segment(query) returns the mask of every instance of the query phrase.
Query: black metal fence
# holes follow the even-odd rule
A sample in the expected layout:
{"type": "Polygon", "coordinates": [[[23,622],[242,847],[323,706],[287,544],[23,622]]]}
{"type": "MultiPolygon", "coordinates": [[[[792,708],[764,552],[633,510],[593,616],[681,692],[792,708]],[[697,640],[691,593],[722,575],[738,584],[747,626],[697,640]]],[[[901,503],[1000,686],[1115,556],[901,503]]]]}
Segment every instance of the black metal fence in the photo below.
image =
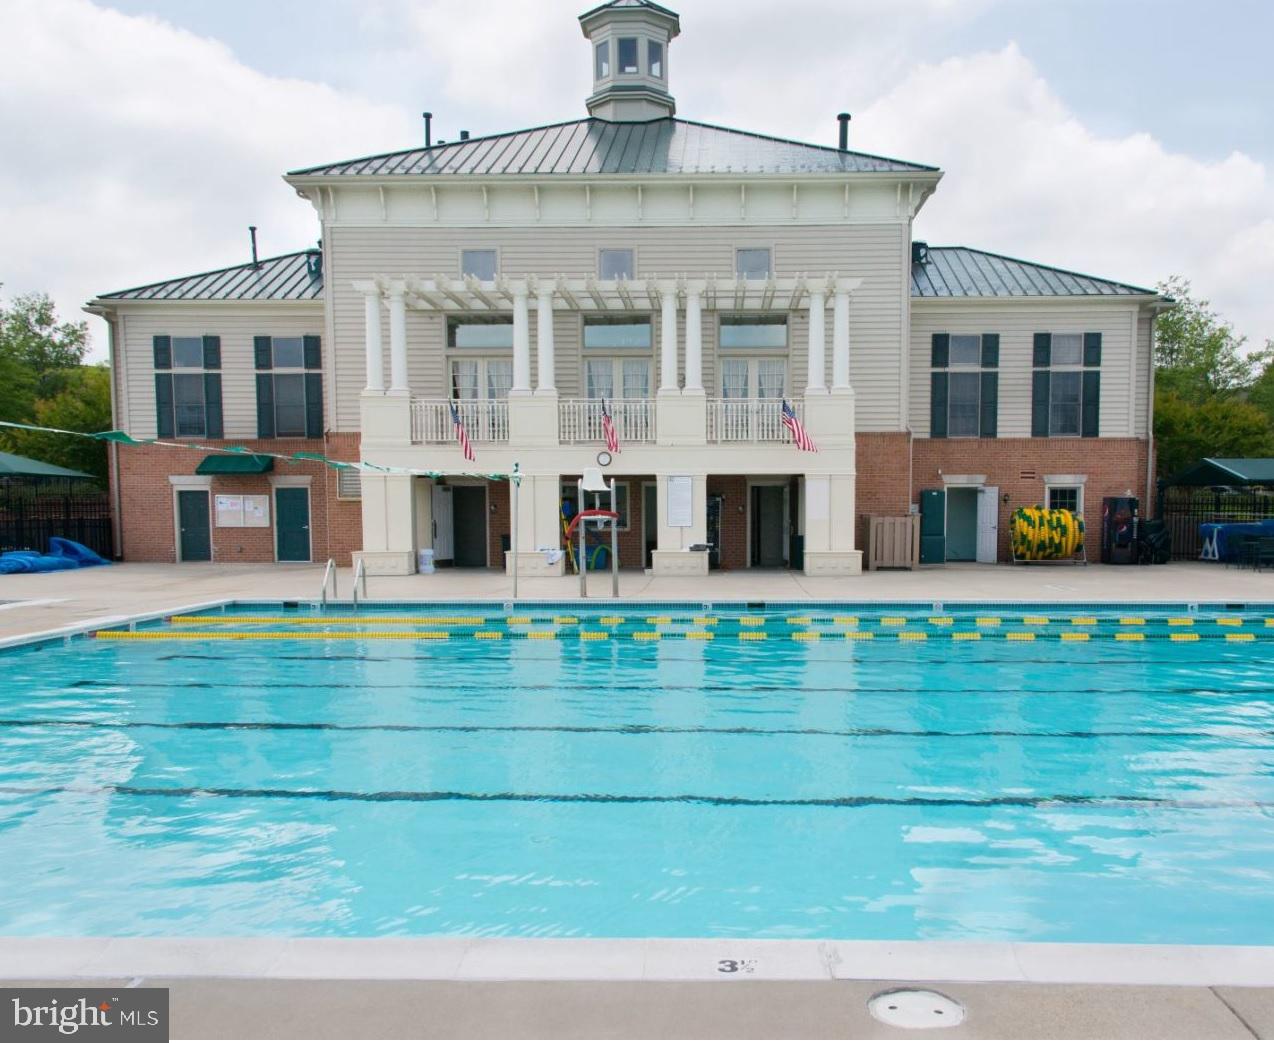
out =
{"type": "Polygon", "coordinates": [[[50,537],[63,537],[83,544],[104,557],[113,558],[112,522],[109,499],[105,492],[86,482],[33,482],[7,481],[0,484],[0,553],[12,550],[33,550],[48,552],[50,537]]]}
{"type": "Polygon", "coordinates": [[[1210,522],[1228,523],[1261,521],[1274,518],[1274,489],[1259,487],[1229,488],[1207,488],[1176,486],[1164,489],[1161,494],[1160,513],[1170,533],[1173,560],[1197,560],[1203,547],[1199,524],[1210,522]]]}

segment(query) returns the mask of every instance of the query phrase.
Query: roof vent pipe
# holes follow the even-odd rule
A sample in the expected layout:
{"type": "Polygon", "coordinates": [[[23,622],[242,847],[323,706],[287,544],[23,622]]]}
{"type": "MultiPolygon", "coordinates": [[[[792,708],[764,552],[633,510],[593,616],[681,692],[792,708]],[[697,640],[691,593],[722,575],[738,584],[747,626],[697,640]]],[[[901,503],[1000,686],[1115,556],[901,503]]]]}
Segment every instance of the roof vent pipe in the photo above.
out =
{"type": "Polygon", "coordinates": [[[249,227],[251,246],[252,266],[255,270],[261,267],[258,259],[257,236],[257,226],[254,225],[249,227]]]}
{"type": "Polygon", "coordinates": [[[846,151],[848,147],[848,127],[851,117],[849,113],[843,112],[838,114],[837,118],[839,123],[839,150],[846,151]]]}
{"type": "Polygon", "coordinates": [[[432,146],[431,131],[431,123],[433,115],[432,112],[426,111],[421,114],[424,120],[425,142],[425,147],[428,148],[432,146]]]}
{"type": "Polygon", "coordinates": [[[470,139],[470,134],[468,130],[461,130],[459,133],[459,140],[466,141],[470,139]]]}

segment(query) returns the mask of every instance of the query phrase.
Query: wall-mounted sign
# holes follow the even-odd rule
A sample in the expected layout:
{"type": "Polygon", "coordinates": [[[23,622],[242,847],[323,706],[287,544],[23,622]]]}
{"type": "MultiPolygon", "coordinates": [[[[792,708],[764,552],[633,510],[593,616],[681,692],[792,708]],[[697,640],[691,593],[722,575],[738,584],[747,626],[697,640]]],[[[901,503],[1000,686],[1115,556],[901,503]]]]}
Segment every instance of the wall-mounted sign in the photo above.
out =
{"type": "Polygon", "coordinates": [[[666,480],[667,500],[667,523],[668,527],[688,528],[693,526],[693,481],[691,476],[668,476],[666,480]]]}
{"type": "Polygon", "coordinates": [[[269,496],[263,495],[217,494],[214,499],[216,527],[269,527],[269,496]]]}

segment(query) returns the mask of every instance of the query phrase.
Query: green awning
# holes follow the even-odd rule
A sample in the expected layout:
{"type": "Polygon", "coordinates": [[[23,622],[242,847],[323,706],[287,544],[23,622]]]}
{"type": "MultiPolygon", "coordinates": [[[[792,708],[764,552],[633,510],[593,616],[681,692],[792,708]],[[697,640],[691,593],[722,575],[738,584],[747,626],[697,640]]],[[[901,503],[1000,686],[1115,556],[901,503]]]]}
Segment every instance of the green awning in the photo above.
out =
{"type": "Polygon", "coordinates": [[[1166,480],[1165,485],[1202,487],[1215,486],[1240,486],[1261,485],[1274,486],[1274,458],[1205,458],[1166,480]]]}
{"type": "Polygon", "coordinates": [[[0,476],[43,478],[85,479],[93,476],[80,471],[66,468],[10,453],[0,452],[0,476]]]}
{"type": "Polygon", "coordinates": [[[251,475],[267,473],[273,470],[274,461],[272,457],[247,454],[215,453],[205,457],[199,464],[194,472],[198,475],[251,475]]]}

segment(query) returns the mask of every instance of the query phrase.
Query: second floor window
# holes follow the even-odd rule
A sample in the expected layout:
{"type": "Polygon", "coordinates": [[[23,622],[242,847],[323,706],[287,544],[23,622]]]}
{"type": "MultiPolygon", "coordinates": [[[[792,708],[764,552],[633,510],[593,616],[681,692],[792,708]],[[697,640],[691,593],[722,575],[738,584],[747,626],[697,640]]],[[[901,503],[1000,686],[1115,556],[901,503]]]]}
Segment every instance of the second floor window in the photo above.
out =
{"type": "Polygon", "coordinates": [[[633,249],[620,249],[604,248],[599,251],[599,277],[604,280],[632,279],[635,273],[634,254],[633,249]]]}
{"type": "Polygon", "coordinates": [[[220,337],[213,335],[189,336],[155,335],[152,340],[155,381],[156,431],[158,437],[223,438],[220,337]]]}
{"type": "Polygon", "coordinates": [[[780,399],[785,396],[787,360],[780,358],[751,358],[725,357],[720,360],[721,390],[723,399],[745,399],[749,398],[780,399]]]}
{"type": "Polygon", "coordinates": [[[736,274],[740,277],[748,279],[765,279],[772,273],[772,260],[770,248],[741,248],[736,251],[736,274]]]}
{"type": "Polygon", "coordinates": [[[472,276],[484,282],[489,282],[495,280],[498,264],[497,251],[493,249],[467,249],[461,251],[461,276],[472,276]]]}
{"type": "Polygon", "coordinates": [[[1033,437],[1097,437],[1099,433],[1100,377],[1102,338],[1101,332],[1066,333],[1035,333],[1033,342],[1032,407],[1031,433],[1033,437]]]}
{"type": "Polygon", "coordinates": [[[511,349],[513,341],[512,317],[506,316],[490,318],[479,316],[460,318],[448,318],[447,323],[447,344],[448,348],[499,349],[511,349]]]}
{"type": "Polygon", "coordinates": [[[930,438],[959,437],[996,438],[998,422],[998,390],[999,334],[973,334],[937,333],[931,339],[930,438]]]}
{"type": "Polygon", "coordinates": [[[608,357],[604,358],[588,358],[584,359],[585,389],[586,397],[592,399],[609,399],[640,400],[649,398],[651,387],[651,360],[644,357],[608,357]]]}
{"type": "Polygon", "coordinates": [[[619,318],[591,316],[584,320],[583,346],[585,351],[627,349],[648,351],[652,346],[652,327],[649,317],[626,316],[619,318]]]}
{"type": "Polygon", "coordinates": [[[260,335],[254,338],[254,350],[257,392],[257,425],[259,438],[320,438],[323,434],[323,396],[321,366],[321,340],[317,335],[281,336],[260,335]]]}
{"type": "Polygon", "coordinates": [[[512,384],[512,359],[500,357],[474,357],[475,358],[452,359],[451,364],[451,398],[466,402],[481,399],[506,399],[512,384]]]}
{"type": "Polygon", "coordinates": [[[722,315],[720,322],[720,346],[723,350],[736,349],[786,349],[788,341],[787,316],[782,314],[764,314],[760,315],[722,315]]]}

